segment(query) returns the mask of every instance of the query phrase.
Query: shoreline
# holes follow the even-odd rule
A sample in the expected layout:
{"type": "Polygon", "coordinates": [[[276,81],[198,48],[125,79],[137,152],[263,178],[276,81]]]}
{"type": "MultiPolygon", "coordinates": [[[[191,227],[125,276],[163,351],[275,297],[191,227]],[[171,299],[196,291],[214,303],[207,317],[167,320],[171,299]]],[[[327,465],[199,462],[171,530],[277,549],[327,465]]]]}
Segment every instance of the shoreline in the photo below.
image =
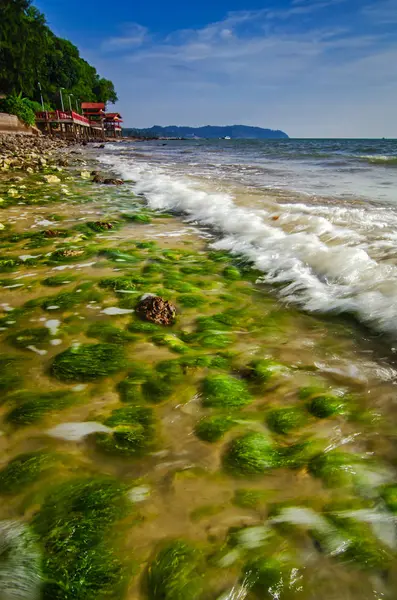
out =
{"type": "MultiPolygon", "coordinates": [[[[147,592],[148,574],[156,570],[163,590],[169,585],[168,560],[177,555],[198,587],[180,598],[233,597],[233,589],[252,598],[267,592],[247,584],[244,573],[273,566],[288,582],[293,572],[312,595],[331,600],[334,588],[349,589],[353,600],[372,588],[378,571],[393,573],[396,550],[385,546],[362,517],[383,514],[392,519],[396,476],[394,389],[392,368],[365,344],[357,328],[282,305],[257,282],[259,273],[238,258],[211,248],[199,228],[176,215],[150,210],[144,198],[135,195],[133,182],[110,186],[92,182],[94,170],[107,178],[89,148],[53,145],[32,153],[31,146],[0,174],[0,261],[1,309],[0,434],[0,540],[11,519],[36,537],[43,567],[36,566],[35,575],[44,577],[46,592],[63,600],[65,586],[72,580],[75,597],[90,599],[105,593],[115,600],[157,598],[147,592]],[[177,306],[176,322],[166,327],[136,316],[137,304],[145,294],[154,294],[177,306]]],[[[182,591],[185,583],[177,568],[171,578],[182,591]]],[[[376,583],[376,594],[387,585],[376,583]]]]}

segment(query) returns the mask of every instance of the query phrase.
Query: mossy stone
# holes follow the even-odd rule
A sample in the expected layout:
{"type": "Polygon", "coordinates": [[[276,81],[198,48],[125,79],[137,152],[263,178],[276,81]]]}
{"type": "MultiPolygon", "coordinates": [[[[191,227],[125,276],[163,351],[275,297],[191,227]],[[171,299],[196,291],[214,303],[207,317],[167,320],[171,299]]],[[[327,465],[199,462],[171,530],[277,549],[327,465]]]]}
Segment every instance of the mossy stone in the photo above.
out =
{"type": "Polygon", "coordinates": [[[388,509],[393,513],[397,513],[397,484],[392,484],[384,487],[381,492],[381,495],[388,509]]]}
{"type": "Polygon", "coordinates": [[[250,375],[255,382],[259,384],[264,384],[271,380],[271,379],[276,378],[285,372],[286,368],[282,365],[272,360],[268,359],[259,359],[251,362],[249,366],[250,375]]]}
{"type": "Polygon", "coordinates": [[[139,224],[149,224],[153,221],[149,215],[142,212],[143,213],[139,213],[133,214],[128,215],[128,220],[139,224]]]}
{"type": "Polygon", "coordinates": [[[76,276],[71,275],[68,273],[67,275],[63,274],[49,277],[43,280],[42,280],[41,284],[50,287],[58,287],[64,285],[66,285],[72,282],[76,279],[76,276]]]}
{"type": "Polygon", "coordinates": [[[265,434],[250,432],[232,441],[227,450],[224,459],[225,467],[231,472],[242,475],[251,475],[262,474],[269,470],[280,466],[280,458],[271,441],[265,434]]]}
{"type": "Polygon", "coordinates": [[[87,336],[100,339],[105,342],[112,344],[125,344],[134,342],[139,339],[137,336],[130,333],[114,326],[109,323],[103,322],[96,322],[91,324],[87,331],[87,336]]]}
{"type": "Polygon", "coordinates": [[[314,477],[321,478],[325,484],[331,487],[339,487],[351,484],[355,473],[353,464],[359,462],[359,459],[353,455],[335,450],[330,451],[322,453],[315,456],[311,459],[308,465],[309,471],[314,477]]]}
{"type": "Polygon", "coordinates": [[[219,415],[205,418],[199,421],[195,428],[195,434],[202,440],[208,442],[213,443],[219,440],[234,426],[235,422],[231,417],[219,415]]]}
{"type": "Polygon", "coordinates": [[[297,581],[299,587],[295,587],[294,581],[297,577],[297,568],[290,569],[287,564],[272,557],[259,557],[248,562],[244,567],[244,582],[247,587],[251,589],[257,599],[264,600],[272,600],[275,598],[274,593],[277,589],[277,598],[281,600],[287,597],[286,593],[289,594],[293,593],[294,598],[299,597],[300,593],[300,583],[298,578],[297,581]]]}
{"type": "Polygon", "coordinates": [[[11,391],[17,387],[22,384],[23,379],[21,375],[22,370],[23,366],[19,358],[12,356],[4,355],[0,355],[0,392],[7,392],[11,391]]]}
{"type": "Polygon", "coordinates": [[[56,391],[58,392],[46,393],[22,392],[15,395],[12,398],[18,405],[7,414],[6,419],[9,422],[19,426],[25,426],[36,422],[49,412],[63,409],[78,400],[78,396],[64,391],[56,391]]]}
{"type": "Polygon", "coordinates": [[[142,386],[142,391],[145,399],[150,402],[157,404],[162,402],[166,400],[170,397],[173,392],[173,386],[165,379],[159,376],[151,376],[142,386]]]}
{"type": "Polygon", "coordinates": [[[180,540],[176,540],[168,544],[160,550],[154,560],[149,564],[147,575],[147,584],[148,596],[150,600],[197,600],[201,597],[202,589],[202,577],[200,573],[200,565],[202,560],[200,552],[196,548],[185,542],[180,540]]]}
{"type": "Polygon", "coordinates": [[[44,552],[43,568],[44,572],[44,600],[96,600],[102,597],[117,600],[122,597],[126,580],[126,572],[119,553],[113,550],[113,524],[128,513],[129,505],[126,496],[126,486],[109,478],[95,478],[93,479],[80,479],[69,481],[51,490],[33,521],[34,530],[40,541],[44,552]]]}
{"type": "Polygon", "coordinates": [[[8,463],[0,472],[0,494],[13,494],[19,492],[29,485],[35,482],[45,470],[49,468],[53,462],[53,458],[50,454],[43,452],[32,452],[19,455],[8,463]]]}
{"type": "Polygon", "coordinates": [[[201,296],[197,294],[181,294],[178,298],[179,303],[184,307],[187,308],[194,308],[202,305],[206,303],[206,299],[201,296]]]}
{"type": "Polygon", "coordinates": [[[227,279],[233,281],[241,279],[241,274],[238,268],[231,266],[227,266],[223,271],[223,276],[227,279]]]}
{"type": "Polygon", "coordinates": [[[252,399],[244,382],[231,376],[218,374],[220,375],[211,375],[202,380],[201,390],[203,398],[202,401],[204,406],[217,408],[232,409],[244,406],[250,403],[252,399]]]}
{"type": "Polygon", "coordinates": [[[10,343],[18,348],[25,349],[31,346],[39,346],[49,342],[51,338],[51,332],[46,328],[31,328],[29,329],[21,330],[9,336],[7,339],[10,343]]]}
{"type": "Polygon", "coordinates": [[[101,279],[99,283],[99,287],[106,289],[110,289],[117,292],[121,290],[125,290],[130,291],[136,289],[140,278],[124,276],[101,279]]]}
{"type": "Polygon", "coordinates": [[[94,345],[87,344],[73,347],[72,347],[56,356],[52,364],[51,371],[53,376],[63,381],[89,381],[108,376],[117,372],[125,367],[125,357],[123,348],[115,344],[98,344],[94,345]]]}
{"type": "Polygon", "coordinates": [[[236,490],[233,500],[233,504],[242,508],[257,509],[265,503],[267,495],[265,491],[254,489],[245,489],[241,488],[241,489],[236,490]]]}
{"type": "Polygon", "coordinates": [[[343,400],[335,396],[329,395],[321,395],[317,396],[310,401],[308,408],[311,414],[321,419],[327,418],[337,414],[343,414],[345,411],[345,405],[343,400]]]}
{"type": "Polygon", "coordinates": [[[289,407],[285,408],[275,409],[269,412],[266,417],[266,422],[269,428],[274,432],[280,434],[287,434],[292,431],[301,427],[305,424],[307,420],[304,413],[299,408],[289,407]]]}

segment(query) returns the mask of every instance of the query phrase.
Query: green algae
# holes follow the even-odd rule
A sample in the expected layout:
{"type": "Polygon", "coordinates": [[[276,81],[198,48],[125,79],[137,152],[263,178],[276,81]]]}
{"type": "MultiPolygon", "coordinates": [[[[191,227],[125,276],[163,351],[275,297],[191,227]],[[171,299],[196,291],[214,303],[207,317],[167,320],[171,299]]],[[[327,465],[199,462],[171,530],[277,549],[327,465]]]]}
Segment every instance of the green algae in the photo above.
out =
{"type": "Polygon", "coordinates": [[[211,375],[203,379],[201,386],[202,396],[202,402],[204,406],[209,407],[228,409],[233,409],[244,406],[250,403],[252,399],[244,382],[231,376],[218,374],[219,375],[211,375]]]}
{"type": "Polygon", "coordinates": [[[201,597],[202,589],[202,577],[200,573],[202,560],[201,553],[193,546],[181,540],[177,540],[169,543],[163,548],[158,553],[154,560],[150,563],[147,573],[147,589],[149,600],[197,600],[201,597]]]}
{"type": "Polygon", "coordinates": [[[7,337],[7,341],[14,346],[21,349],[25,349],[31,346],[39,346],[43,344],[48,344],[51,338],[51,332],[46,328],[32,328],[18,331],[11,335],[7,337]]]}
{"type": "Polygon", "coordinates": [[[124,214],[123,217],[129,221],[139,224],[150,224],[152,221],[151,217],[146,213],[144,212],[139,212],[141,213],[129,214],[124,214]]]}
{"type": "Polygon", "coordinates": [[[111,599],[118,600],[122,597],[126,583],[126,572],[122,562],[114,550],[112,542],[114,537],[112,530],[114,524],[129,512],[129,507],[125,494],[127,487],[111,479],[98,478],[96,479],[81,479],[69,481],[51,490],[33,521],[33,528],[40,540],[44,551],[43,569],[45,582],[43,600],[97,600],[105,597],[111,599]]]}
{"type": "Polygon", "coordinates": [[[21,261],[18,259],[14,258],[0,257],[0,272],[8,272],[12,271],[21,265],[21,261]]]}
{"type": "Polygon", "coordinates": [[[219,415],[208,417],[199,421],[195,428],[195,433],[199,439],[212,443],[218,441],[235,425],[235,421],[231,417],[219,415]]]}
{"type": "Polygon", "coordinates": [[[318,418],[323,419],[336,415],[344,414],[346,411],[346,407],[343,399],[330,395],[320,395],[313,398],[310,402],[308,408],[309,412],[313,415],[318,418]]]}
{"type": "Polygon", "coordinates": [[[20,492],[40,478],[43,472],[52,466],[54,458],[51,454],[44,452],[32,452],[19,455],[8,463],[0,472],[0,494],[12,494],[20,492]]]}
{"type": "Polygon", "coordinates": [[[24,369],[23,365],[20,359],[17,357],[5,355],[0,355],[0,392],[9,392],[22,385],[23,379],[21,374],[24,369]]]}
{"type": "Polygon", "coordinates": [[[269,412],[266,417],[266,422],[268,426],[273,432],[284,435],[303,426],[308,421],[303,411],[298,408],[292,407],[276,409],[269,412]]]}
{"type": "Polygon", "coordinates": [[[272,557],[260,557],[249,560],[245,565],[243,569],[244,578],[243,580],[244,586],[252,590],[254,597],[263,600],[271,600],[275,598],[275,589],[278,599],[283,600],[290,597],[297,598],[302,595],[302,583],[300,579],[296,565],[290,565],[289,562],[272,557]]]}
{"type": "Polygon", "coordinates": [[[119,277],[106,278],[99,280],[99,287],[106,289],[110,289],[116,292],[122,290],[126,290],[128,291],[137,289],[137,284],[144,283],[144,279],[139,277],[133,276],[117,276],[119,277]]]}
{"type": "Polygon", "coordinates": [[[155,430],[153,412],[150,408],[133,406],[115,410],[109,418],[105,421],[105,425],[114,428],[113,434],[101,433],[96,434],[96,443],[99,448],[109,453],[118,454],[128,456],[140,456],[153,447],[155,430]]]}
{"type": "Polygon", "coordinates": [[[241,273],[238,268],[231,266],[227,266],[223,271],[223,276],[227,279],[233,281],[235,281],[241,279],[241,273]]]}
{"type": "Polygon", "coordinates": [[[49,277],[41,281],[41,284],[50,287],[57,287],[71,283],[76,280],[76,276],[68,274],[67,275],[63,274],[49,277]]]}
{"type": "Polygon", "coordinates": [[[352,483],[355,473],[354,465],[361,462],[360,458],[352,454],[346,453],[336,450],[322,453],[312,458],[308,465],[309,471],[314,477],[321,478],[326,485],[330,487],[338,487],[347,486],[352,483]]]}
{"type": "Polygon", "coordinates": [[[178,302],[185,308],[194,308],[202,305],[206,303],[208,301],[204,297],[197,294],[181,294],[178,298],[178,302]]]}
{"type": "Polygon", "coordinates": [[[62,381],[89,381],[99,379],[115,373],[125,368],[125,357],[123,348],[115,344],[85,344],[78,346],[74,346],[59,354],[54,359],[51,368],[51,374],[58,379],[62,381]]]}
{"type": "Polygon", "coordinates": [[[397,484],[392,484],[384,487],[381,491],[381,495],[388,509],[395,514],[397,513],[397,484]]]}
{"type": "Polygon", "coordinates": [[[12,396],[12,400],[18,405],[6,415],[6,420],[11,423],[17,426],[26,426],[35,423],[48,413],[54,411],[61,410],[79,400],[78,396],[64,391],[59,391],[50,393],[24,392],[18,392],[12,396]]]}
{"type": "Polygon", "coordinates": [[[251,362],[248,367],[249,371],[249,377],[253,379],[253,381],[259,384],[267,384],[270,380],[275,379],[282,375],[286,370],[285,366],[272,360],[268,359],[259,359],[251,362]]]}
{"type": "MultiPolygon", "coordinates": [[[[161,331],[161,326],[157,325],[153,323],[136,319],[136,320],[132,321],[128,326],[128,330],[134,333],[155,333],[161,331]]],[[[134,299],[134,307],[136,303],[134,299]]]]}
{"type": "Polygon", "coordinates": [[[280,466],[280,458],[270,439],[264,434],[251,432],[235,439],[230,443],[224,456],[224,465],[227,470],[238,475],[251,475],[262,474],[269,470],[280,466]]]}
{"type": "Polygon", "coordinates": [[[95,322],[90,325],[87,331],[86,336],[99,339],[104,342],[112,344],[126,344],[136,342],[139,338],[135,335],[114,326],[109,323],[103,322],[95,322]]]}
{"type": "Polygon", "coordinates": [[[151,337],[152,342],[160,346],[165,346],[175,353],[182,354],[188,352],[189,348],[175,335],[159,333],[151,337]]]}
{"type": "Polygon", "coordinates": [[[142,392],[145,399],[149,402],[156,404],[160,403],[168,399],[172,395],[174,388],[172,384],[166,378],[159,376],[151,376],[142,386],[142,392]]]}

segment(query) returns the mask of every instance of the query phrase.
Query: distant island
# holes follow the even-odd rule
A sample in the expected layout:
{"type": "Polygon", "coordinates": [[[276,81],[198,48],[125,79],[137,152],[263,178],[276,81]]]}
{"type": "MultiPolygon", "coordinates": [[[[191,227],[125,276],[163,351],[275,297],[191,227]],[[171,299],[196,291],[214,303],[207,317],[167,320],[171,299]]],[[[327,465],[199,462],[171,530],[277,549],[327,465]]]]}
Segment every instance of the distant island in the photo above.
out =
{"type": "Polygon", "coordinates": [[[278,130],[265,129],[260,127],[247,126],[243,125],[234,125],[230,126],[205,126],[196,128],[192,127],[178,126],[155,126],[145,129],[127,128],[123,128],[123,135],[129,137],[164,138],[187,138],[192,139],[196,138],[217,139],[223,138],[238,139],[289,139],[289,137],[285,132],[278,130]]]}

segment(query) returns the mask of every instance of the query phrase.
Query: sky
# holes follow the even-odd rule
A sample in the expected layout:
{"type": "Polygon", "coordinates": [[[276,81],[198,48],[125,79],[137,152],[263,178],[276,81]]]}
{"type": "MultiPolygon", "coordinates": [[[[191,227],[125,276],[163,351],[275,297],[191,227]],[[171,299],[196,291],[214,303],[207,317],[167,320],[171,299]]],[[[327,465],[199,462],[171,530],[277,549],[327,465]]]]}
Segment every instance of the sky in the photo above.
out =
{"type": "Polygon", "coordinates": [[[223,125],[242,124],[281,129],[293,137],[397,137],[397,0],[244,0],[119,0],[113,4],[110,0],[67,0],[37,0],[33,3],[45,13],[49,25],[57,35],[67,38],[78,46],[83,57],[96,67],[99,73],[114,82],[119,99],[114,108],[122,114],[125,127],[149,127],[153,125],[223,125]]]}

